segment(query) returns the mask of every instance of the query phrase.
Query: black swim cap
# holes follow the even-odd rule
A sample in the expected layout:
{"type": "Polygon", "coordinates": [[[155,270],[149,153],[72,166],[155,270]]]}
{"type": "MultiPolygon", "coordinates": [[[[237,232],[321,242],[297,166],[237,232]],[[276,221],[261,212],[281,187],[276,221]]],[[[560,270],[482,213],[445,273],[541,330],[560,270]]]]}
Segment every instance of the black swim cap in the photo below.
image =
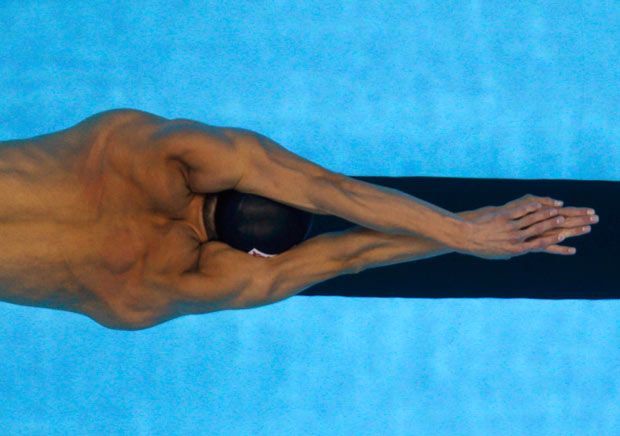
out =
{"type": "Polygon", "coordinates": [[[270,256],[277,255],[291,248],[305,240],[311,229],[313,214],[286,205],[261,196],[230,190],[219,193],[215,213],[215,226],[219,240],[237,249],[253,254],[258,250],[257,254],[270,256]]]}

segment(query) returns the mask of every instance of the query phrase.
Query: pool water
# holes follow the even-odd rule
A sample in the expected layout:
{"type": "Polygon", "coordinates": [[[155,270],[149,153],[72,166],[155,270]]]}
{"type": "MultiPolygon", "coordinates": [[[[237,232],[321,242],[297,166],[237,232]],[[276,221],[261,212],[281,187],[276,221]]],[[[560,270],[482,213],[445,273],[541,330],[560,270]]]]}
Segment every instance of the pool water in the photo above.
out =
{"type": "MultiPolygon", "coordinates": [[[[212,124],[245,127],[267,135],[293,151],[332,170],[352,175],[620,179],[620,6],[615,2],[489,2],[273,1],[29,1],[5,0],[0,6],[0,140],[27,137],[65,128],[98,111],[127,106],[171,117],[191,118],[212,124]]],[[[620,435],[620,301],[426,300],[295,297],[273,306],[182,318],[148,330],[133,332],[109,331],[81,315],[0,303],[0,433],[12,435],[490,435],[620,435]]]]}

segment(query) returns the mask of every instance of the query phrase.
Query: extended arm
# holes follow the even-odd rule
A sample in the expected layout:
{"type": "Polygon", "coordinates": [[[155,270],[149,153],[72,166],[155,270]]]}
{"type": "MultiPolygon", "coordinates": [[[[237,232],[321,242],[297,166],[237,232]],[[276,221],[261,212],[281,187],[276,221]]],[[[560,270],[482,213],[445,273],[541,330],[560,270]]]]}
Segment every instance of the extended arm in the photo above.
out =
{"type": "MultiPolygon", "coordinates": [[[[355,227],[346,231],[322,234],[304,242],[278,256],[268,259],[259,259],[217,243],[212,243],[201,258],[201,271],[177,277],[168,286],[176,289],[179,297],[178,308],[186,314],[210,312],[224,310],[252,308],[275,303],[293,296],[313,285],[344,274],[358,273],[366,269],[428,258],[452,252],[449,248],[427,238],[384,234],[368,229],[355,227]]],[[[477,211],[461,212],[462,219],[474,215],[477,211]]]]}
{"type": "Polygon", "coordinates": [[[241,136],[239,140],[252,145],[246,148],[251,157],[247,161],[247,167],[237,189],[271,198],[281,202],[319,214],[335,215],[356,224],[382,233],[409,236],[421,235],[435,240],[449,247],[458,248],[463,247],[468,228],[466,221],[457,215],[413,196],[394,189],[384,187],[357,180],[338,173],[331,172],[297,156],[263,135],[255,133],[241,136]]]}
{"type": "MultiPolygon", "coordinates": [[[[385,234],[370,229],[355,227],[346,231],[323,234],[306,241],[278,256],[268,259],[258,259],[219,243],[208,244],[201,258],[201,271],[174,281],[173,287],[179,289],[178,295],[183,296],[187,307],[194,308],[185,313],[201,313],[219,310],[250,308],[274,303],[290,297],[317,283],[345,274],[358,273],[367,269],[428,258],[453,252],[450,248],[428,238],[385,234]]],[[[530,217],[527,225],[547,229],[546,237],[536,238],[545,252],[566,255],[571,254],[569,247],[555,245],[556,236],[561,233],[572,237],[587,233],[582,227],[590,219],[586,209],[567,208],[562,214],[571,218],[569,227],[551,225],[547,219],[551,214],[553,199],[538,198],[550,207],[530,217]]],[[[477,210],[461,212],[459,218],[470,220],[492,212],[485,207],[477,210]]]]}
{"type": "Polygon", "coordinates": [[[219,190],[230,189],[263,196],[315,214],[335,215],[361,226],[383,233],[410,236],[421,235],[435,240],[452,248],[463,247],[468,231],[468,223],[457,215],[412,196],[399,191],[356,180],[341,174],[332,172],[289,151],[274,141],[258,133],[243,129],[217,128],[189,120],[174,120],[162,129],[161,137],[173,145],[174,154],[188,166],[191,188],[197,192],[215,192],[219,190]]]}
{"type": "MultiPolygon", "coordinates": [[[[454,252],[453,250],[431,239],[418,236],[408,236],[384,234],[367,228],[355,227],[345,231],[324,234],[307,241],[280,255],[267,261],[275,263],[271,266],[273,272],[268,297],[268,302],[276,302],[293,296],[315,284],[345,274],[354,274],[373,268],[425,259],[454,252]],[[329,265],[328,269],[316,275],[317,265],[329,265]]],[[[473,216],[479,211],[467,211],[458,215],[464,219],[473,216]]]]}

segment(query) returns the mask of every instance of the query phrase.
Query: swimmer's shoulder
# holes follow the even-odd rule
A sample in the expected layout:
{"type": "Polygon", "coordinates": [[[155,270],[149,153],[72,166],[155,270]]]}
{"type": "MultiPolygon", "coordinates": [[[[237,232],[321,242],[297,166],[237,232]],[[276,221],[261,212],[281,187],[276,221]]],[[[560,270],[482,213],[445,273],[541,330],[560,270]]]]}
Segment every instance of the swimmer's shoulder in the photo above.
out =
{"type": "Polygon", "coordinates": [[[128,108],[117,108],[104,111],[91,115],[69,128],[71,130],[75,132],[88,133],[118,130],[122,128],[129,128],[141,126],[160,126],[170,121],[169,119],[152,113],[136,109],[128,108]]]}
{"type": "Polygon", "coordinates": [[[169,122],[167,118],[145,111],[129,108],[117,108],[99,112],[89,116],[61,131],[54,132],[53,137],[54,143],[62,143],[66,145],[77,154],[88,154],[98,150],[104,150],[111,142],[140,148],[149,143],[151,136],[169,122]]]}

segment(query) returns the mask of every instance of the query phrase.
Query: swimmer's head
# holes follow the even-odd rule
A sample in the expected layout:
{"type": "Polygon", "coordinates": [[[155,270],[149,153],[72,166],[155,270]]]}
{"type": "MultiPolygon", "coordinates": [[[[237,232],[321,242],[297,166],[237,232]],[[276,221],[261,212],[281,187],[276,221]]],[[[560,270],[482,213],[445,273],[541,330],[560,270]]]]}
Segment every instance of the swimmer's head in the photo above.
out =
{"type": "Polygon", "coordinates": [[[260,257],[270,257],[286,251],[305,240],[310,232],[313,218],[312,214],[269,199],[261,196],[231,190],[218,193],[216,203],[205,201],[204,216],[208,234],[211,221],[214,239],[224,242],[232,247],[260,257]]]}
{"type": "Polygon", "coordinates": [[[215,210],[217,205],[218,199],[218,194],[206,194],[203,206],[203,220],[207,236],[207,241],[214,241],[218,240],[217,232],[215,226],[215,210]]]}

